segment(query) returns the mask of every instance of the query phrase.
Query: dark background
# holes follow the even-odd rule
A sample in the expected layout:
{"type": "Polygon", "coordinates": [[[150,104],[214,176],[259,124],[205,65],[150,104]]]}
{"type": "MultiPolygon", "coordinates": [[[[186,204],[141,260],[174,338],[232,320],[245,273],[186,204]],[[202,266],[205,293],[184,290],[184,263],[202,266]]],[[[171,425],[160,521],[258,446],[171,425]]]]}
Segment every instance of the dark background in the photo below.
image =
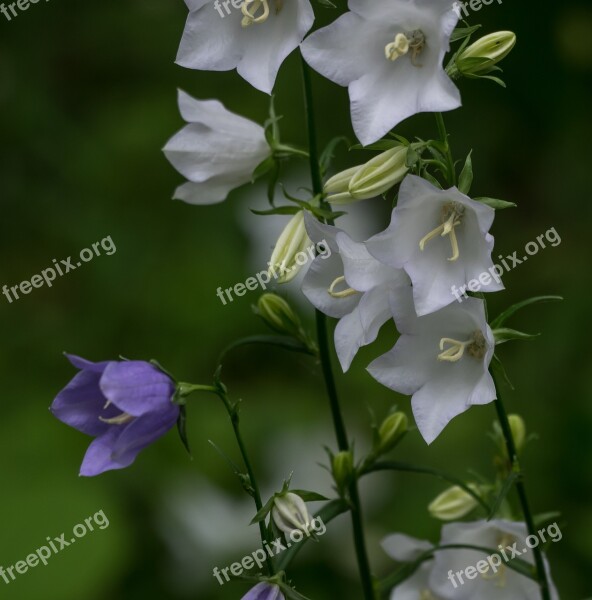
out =
{"type": "MultiPolygon", "coordinates": [[[[211,398],[197,398],[191,403],[189,430],[195,460],[190,461],[173,433],[143,453],[132,468],[88,480],[76,476],[89,439],[55,420],[46,408],[75,371],[60,354],[66,350],[97,361],[122,356],[158,360],[181,379],[209,383],[220,349],[237,337],[264,331],[250,309],[255,293],[222,307],[215,289],[242,281],[264,266],[247,257],[270,251],[271,238],[247,223],[248,207],[261,202],[261,187],[235,193],[221,206],[198,208],[169,200],[180,179],[159,150],[182,125],[176,106],[177,86],[200,98],[220,98],[229,109],[263,123],[269,100],[233,73],[192,72],[173,64],[187,13],[181,0],[140,0],[89,2],[54,0],[33,5],[10,22],[0,15],[0,195],[0,285],[13,285],[110,234],[118,249],[11,304],[0,295],[0,405],[0,565],[9,566],[101,509],[111,523],[7,586],[0,580],[0,596],[17,600],[46,599],[238,598],[248,589],[243,583],[219,587],[210,574],[258,548],[257,531],[246,526],[253,513],[223,459],[208,445],[208,438],[239,460],[223,408],[211,398]]],[[[498,253],[509,254],[554,226],[563,243],[545,250],[504,278],[507,290],[490,298],[492,314],[526,297],[547,293],[564,295],[565,303],[538,306],[514,319],[515,327],[544,334],[536,341],[503,347],[502,353],[517,391],[505,394],[510,411],[521,413],[538,439],[528,446],[523,462],[535,512],[561,510],[564,536],[548,553],[563,600],[581,599],[592,594],[588,568],[592,563],[592,406],[590,399],[589,305],[592,13],[588,2],[506,2],[482,8],[469,22],[484,24],[483,33],[509,28],[517,33],[518,45],[504,66],[507,91],[489,82],[461,81],[464,108],[446,116],[454,150],[460,159],[473,147],[476,177],[473,193],[516,201],[520,208],[500,213],[493,228],[498,253]]],[[[237,351],[225,364],[225,378],[234,397],[243,397],[244,428],[266,496],[292,471],[298,486],[330,491],[327,473],[316,464],[324,460],[323,444],[334,445],[318,367],[312,361],[259,348],[237,351]]],[[[387,574],[393,565],[380,549],[379,540],[392,530],[437,540],[439,527],[424,508],[444,485],[412,475],[383,476],[364,483],[369,543],[376,573],[387,574]]],[[[429,449],[414,431],[397,453],[399,459],[440,466],[463,476],[471,469],[490,476],[493,446],[486,435],[495,414],[487,405],[456,419],[429,449]]],[[[324,538],[301,554],[290,573],[303,593],[312,598],[358,598],[347,518],[341,518],[324,538]]],[[[346,416],[360,452],[369,445],[368,407],[383,416],[394,401],[408,412],[410,403],[379,386],[364,373],[365,365],[392,345],[393,330],[386,327],[376,345],[361,352],[350,373],[339,379],[346,416]]],[[[305,145],[298,59],[296,52],[283,66],[275,89],[285,141],[305,145]]],[[[346,91],[314,75],[321,143],[350,130],[346,91]]],[[[434,120],[428,114],[405,122],[398,130],[405,135],[435,136],[434,120]]],[[[372,202],[362,210],[377,212],[384,228],[390,211],[382,202],[372,202]]],[[[357,159],[341,149],[337,167],[351,166],[357,159]]],[[[290,176],[304,186],[309,183],[297,168],[290,176]]],[[[300,292],[293,286],[281,293],[295,301],[300,292]]],[[[317,7],[322,23],[335,14],[317,7]]]]}

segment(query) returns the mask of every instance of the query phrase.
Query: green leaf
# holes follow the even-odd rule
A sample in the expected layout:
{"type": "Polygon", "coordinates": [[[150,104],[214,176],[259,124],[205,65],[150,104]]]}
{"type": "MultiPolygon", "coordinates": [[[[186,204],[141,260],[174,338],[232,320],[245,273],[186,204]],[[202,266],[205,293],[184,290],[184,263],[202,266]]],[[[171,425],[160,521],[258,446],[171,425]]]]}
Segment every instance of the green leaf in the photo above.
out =
{"type": "Polygon", "coordinates": [[[268,345],[278,347],[289,351],[306,354],[314,356],[313,352],[303,343],[289,336],[269,335],[255,335],[242,338],[228,345],[222,352],[219,359],[219,363],[232,351],[240,347],[248,345],[257,344],[268,345]]]}
{"type": "Polygon", "coordinates": [[[183,445],[188,453],[191,458],[192,455],[186,429],[187,420],[186,415],[186,406],[181,404],[179,415],[177,422],[177,427],[180,438],[183,445]]]}
{"type": "Polygon", "coordinates": [[[493,330],[495,341],[496,346],[504,343],[508,341],[517,340],[530,340],[540,336],[540,334],[529,334],[516,330],[508,328],[498,328],[493,330]]]}
{"type": "Polygon", "coordinates": [[[473,178],[472,153],[472,149],[468,155],[464,166],[459,178],[459,182],[458,189],[464,194],[468,195],[472,186],[473,178]]]}
{"type": "Polygon", "coordinates": [[[455,42],[470,36],[477,31],[483,26],[480,25],[476,25],[471,27],[457,27],[453,32],[450,38],[451,43],[455,42]]]}
{"type": "Polygon", "coordinates": [[[385,151],[403,145],[402,143],[393,139],[394,140],[381,140],[367,146],[363,146],[360,144],[356,144],[351,146],[350,150],[362,150],[381,151],[385,151]]]}
{"type": "Polygon", "coordinates": [[[498,210],[517,207],[515,203],[502,200],[485,197],[480,197],[478,198],[474,198],[474,200],[484,204],[498,210]]]}
{"type": "Polygon", "coordinates": [[[327,172],[329,168],[334,157],[336,148],[340,143],[344,143],[345,145],[349,146],[349,141],[347,137],[343,136],[340,136],[333,138],[325,148],[322,153],[319,160],[321,168],[323,175],[327,172]]]}
{"type": "Polygon", "coordinates": [[[541,528],[546,525],[550,524],[560,518],[561,518],[562,514],[556,510],[552,512],[542,513],[534,516],[533,518],[535,527],[537,528],[541,528]]]}
{"type": "Polygon", "coordinates": [[[561,301],[564,299],[559,296],[554,296],[548,295],[546,296],[540,296],[531,298],[515,304],[510,307],[503,312],[495,319],[490,324],[491,328],[494,329],[500,328],[508,319],[521,309],[534,304],[548,302],[561,301]]]}
{"type": "Polygon", "coordinates": [[[296,206],[279,206],[271,209],[265,210],[261,210],[249,209],[253,214],[261,216],[278,215],[293,215],[302,212],[300,208],[296,206]]]}
{"type": "Polygon", "coordinates": [[[328,501],[328,498],[318,493],[310,491],[304,490],[299,490],[293,489],[289,491],[296,494],[302,498],[306,502],[324,501],[328,501]]]}
{"type": "Polygon", "coordinates": [[[252,525],[260,522],[265,519],[272,509],[274,504],[275,498],[275,493],[268,501],[257,513],[253,518],[250,523],[252,525]]]}
{"type": "Polygon", "coordinates": [[[505,481],[501,489],[492,506],[491,511],[487,518],[487,522],[494,518],[501,506],[504,500],[511,489],[513,484],[518,478],[518,473],[512,471],[505,481]]]}

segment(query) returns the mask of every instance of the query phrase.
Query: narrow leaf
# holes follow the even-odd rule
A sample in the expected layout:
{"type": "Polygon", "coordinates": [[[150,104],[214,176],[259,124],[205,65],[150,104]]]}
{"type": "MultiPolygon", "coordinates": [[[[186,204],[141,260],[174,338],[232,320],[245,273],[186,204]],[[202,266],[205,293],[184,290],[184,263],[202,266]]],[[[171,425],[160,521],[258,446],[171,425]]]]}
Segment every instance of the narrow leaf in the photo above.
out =
{"type": "Polygon", "coordinates": [[[515,304],[510,307],[500,314],[497,318],[492,321],[490,325],[492,329],[500,328],[508,319],[521,309],[534,304],[548,302],[561,301],[564,299],[559,296],[554,296],[548,295],[546,296],[540,296],[531,298],[515,304]]]}
{"type": "Polygon", "coordinates": [[[459,182],[458,189],[464,194],[469,195],[473,180],[472,152],[472,149],[468,155],[464,166],[459,178],[459,182]]]}

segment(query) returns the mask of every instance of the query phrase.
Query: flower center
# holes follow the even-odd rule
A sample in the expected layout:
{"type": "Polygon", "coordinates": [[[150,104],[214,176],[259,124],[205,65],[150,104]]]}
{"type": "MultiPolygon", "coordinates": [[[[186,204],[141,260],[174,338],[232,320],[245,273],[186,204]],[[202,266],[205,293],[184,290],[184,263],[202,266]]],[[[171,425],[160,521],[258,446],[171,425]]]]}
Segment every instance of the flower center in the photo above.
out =
{"type": "Polygon", "coordinates": [[[420,29],[405,33],[398,33],[395,37],[394,41],[385,46],[385,55],[387,59],[393,62],[399,58],[410,53],[412,66],[421,67],[422,65],[416,62],[417,58],[425,48],[426,44],[426,38],[424,33],[420,29]]]}
{"type": "Polygon", "coordinates": [[[442,224],[438,226],[423,237],[419,243],[420,250],[423,251],[427,242],[438,236],[444,237],[449,236],[452,249],[452,256],[446,260],[453,262],[459,259],[460,253],[455,230],[462,222],[465,209],[463,205],[456,202],[450,202],[443,205],[441,217],[442,224]]]}
{"type": "MultiPolygon", "coordinates": [[[[121,425],[126,424],[134,420],[135,417],[127,413],[123,413],[115,417],[109,418],[104,418],[99,416],[99,420],[104,423],[112,425],[121,425]]],[[[111,401],[108,400],[104,407],[106,409],[111,405],[111,401]]]]}
{"type": "MultiPolygon", "coordinates": [[[[243,15],[242,26],[244,28],[267,21],[270,14],[269,0],[244,0],[241,6],[241,11],[243,15]]],[[[283,7],[284,0],[274,0],[275,8],[275,14],[279,13],[283,7]]]]}
{"type": "MultiPolygon", "coordinates": [[[[481,573],[481,577],[485,580],[490,581],[495,581],[495,587],[505,587],[507,575],[506,576],[507,567],[505,563],[503,563],[498,569],[496,573],[489,573],[489,567],[485,573],[481,573]]],[[[516,541],[514,537],[508,534],[503,534],[498,540],[499,546],[505,547],[510,546],[516,541]]]]}
{"type": "Polygon", "coordinates": [[[452,362],[457,362],[463,357],[466,351],[471,356],[479,360],[483,359],[487,351],[487,343],[485,337],[481,331],[477,329],[469,339],[465,341],[460,341],[450,338],[442,338],[439,345],[441,352],[437,357],[439,361],[452,362]]]}
{"type": "Polygon", "coordinates": [[[332,283],[328,290],[329,295],[335,298],[347,298],[360,292],[351,288],[351,287],[340,291],[336,291],[336,289],[341,283],[345,282],[345,278],[346,277],[342,276],[335,279],[332,283]]]}

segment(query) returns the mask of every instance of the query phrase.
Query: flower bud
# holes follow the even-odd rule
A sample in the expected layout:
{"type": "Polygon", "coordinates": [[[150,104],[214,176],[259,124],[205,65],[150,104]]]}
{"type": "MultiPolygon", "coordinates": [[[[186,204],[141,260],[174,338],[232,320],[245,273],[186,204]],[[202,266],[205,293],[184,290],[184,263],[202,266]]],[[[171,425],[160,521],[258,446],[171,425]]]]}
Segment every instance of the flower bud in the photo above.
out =
{"type": "Polygon", "coordinates": [[[306,533],[310,530],[312,518],[309,513],[306,504],[302,498],[293,492],[288,492],[275,498],[272,513],[272,517],[277,527],[284,533],[289,534],[296,530],[302,531],[306,533]]]}
{"type": "Polygon", "coordinates": [[[265,293],[260,297],[254,310],[265,322],[268,326],[276,332],[282,334],[287,334],[295,337],[299,337],[302,331],[301,323],[299,318],[293,310],[286,300],[275,294],[271,293],[265,293]]]}
{"type": "Polygon", "coordinates": [[[381,454],[386,453],[396,446],[396,445],[407,431],[408,429],[408,418],[403,412],[395,412],[387,417],[380,426],[378,432],[378,437],[377,452],[381,454]]]}
{"type": "Polygon", "coordinates": [[[351,481],[354,470],[354,466],[353,457],[351,451],[341,451],[332,457],[332,466],[333,476],[339,490],[344,491],[351,481]]]}
{"type": "Polygon", "coordinates": [[[356,200],[362,200],[376,197],[384,193],[403,180],[409,169],[406,164],[408,148],[402,145],[388,150],[380,154],[361,167],[354,175],[350,181],[349,188],[350,195],[356,200]]]}
{"type": "Polygon", "coordinates": [[[524,446],[526,438],[526,427],[524,421],[520,415],[512,414],[508,415],[508,419],[517,453],[520,453],[524,446]]]}
{"type": "Polygon", "coordinates": [[[339,173],[327,181],[324,190],[327,195],[327,201],[334,205],[347,204],[376,197],[386,192],[403,179],[409,170],[406,164],[407,152],[407,146],[399,145],[378,155],[366,163],[339,173]]]}
{"type": "Polygon", "coordinates": [[[305,250],[311,244],[305,228],[304,219],[304,212],[300,211],[292,217],[282,232],[277,242],[269,263],[270,269],[270,276],[276,278],[279,283],[286,283],[292,280],[298,273],[307,261],[302,259],[303,252],[306,259],[305,250]]]}
{"type": "Polygon", "coordinates": [[[513,32],[507,31],[500,31],[485,36],[469,46],[459,54],[456,60],[456,66],[461,75],[478,76],[490,72],[491,68],[505,58],[511,51],[516,43],[516,36],[513,32]]]}
{"type": "MultiPolygon", "coordinates": [[[[459,519],[463,517],[473,510],[478,504],[478,500],[459,486],[454,486],[449,488],[436,497],[428,506],[428,510],[434,518],[444,521],[450,521],[459,519]]],[[[473,491],[478,492],[479,486],[475,484],[468,484],[473,491]]]]}

